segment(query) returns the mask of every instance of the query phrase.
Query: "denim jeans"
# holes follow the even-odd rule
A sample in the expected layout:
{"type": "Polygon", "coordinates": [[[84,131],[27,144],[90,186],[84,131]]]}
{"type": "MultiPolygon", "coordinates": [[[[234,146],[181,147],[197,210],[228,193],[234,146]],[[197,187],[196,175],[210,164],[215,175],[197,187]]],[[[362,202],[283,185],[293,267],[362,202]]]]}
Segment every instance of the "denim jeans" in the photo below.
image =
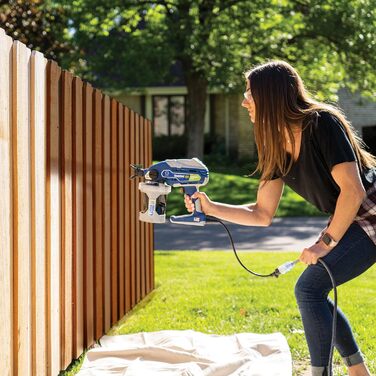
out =
{"type": "MultiPolygon", "coordinates": [[[[302,319],[311,359],[312,371],[314,375],[321,375],[325,374],[329,359],[332,331],[332,322],[333,302],[327,297],[332,288],[332,284],[330,278],[322,264],[318,263],[307,267],[298,280],[295,287],[295,294],[302,319]]],[[[322,259],[328,266],[338,286],[360,275],[376,262],[376,246],[364,231],[358,224],[353,223],[335,248],[322,259]]],[[[354,337],[349,322],[339,308],[337,314],[337,331],[335,341],[335,345],[347,366],[361,363],[363,360],[360,351],[354,337]]]]}

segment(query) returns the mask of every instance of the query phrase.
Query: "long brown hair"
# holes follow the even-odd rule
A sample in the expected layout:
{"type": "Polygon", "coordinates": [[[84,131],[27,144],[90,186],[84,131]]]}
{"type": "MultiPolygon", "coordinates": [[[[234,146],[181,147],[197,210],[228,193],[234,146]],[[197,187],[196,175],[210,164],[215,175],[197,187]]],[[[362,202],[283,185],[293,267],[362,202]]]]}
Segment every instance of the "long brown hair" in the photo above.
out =
{"type": "Polygon", "coordinates": [[[361,166],[368,168],[376,166],[376,158],[364,149],[364,143],[357,135],[349,122],[338,108],[315,100],[311,97],[305,88],[302,80],[296,70],[289,64],[283,61],[271,61],[253,68],[245,73],[245,77],[249,81],[251,94],[254,100],[256,114],[254,128],[255,141],[258,153],[258,164],[256,170],[261,172],[261,180],[269,180],[279,170],[283,177],[289,172],[293,163],[293,157],[288,160],[285,148],[286,142],[285,129],[292,144],[292,155],[295,155],[295,143],[294,133],[305,121],[313,116],[318,111],[327,111],[340,121],[344,128],[358,160],[361,166]]]}

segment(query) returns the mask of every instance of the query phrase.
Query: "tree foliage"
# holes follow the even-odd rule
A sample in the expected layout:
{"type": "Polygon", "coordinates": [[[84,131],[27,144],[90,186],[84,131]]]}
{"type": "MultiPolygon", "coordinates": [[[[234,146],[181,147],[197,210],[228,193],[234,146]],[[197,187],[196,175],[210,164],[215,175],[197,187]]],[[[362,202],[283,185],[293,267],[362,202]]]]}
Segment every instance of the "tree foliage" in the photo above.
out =
{"type": "Polygon", "coordinates": [[[185,73],[192,72],[204,77],[209,86],[228,91],[238,89],[243,82],[242,72],[253,65],[271,59],[284,59],[296,66],[308,84],[322,97],[331,97],[343,84],[373,95],[376,81],[374,71],[376,56],[376,0],[370,0],[273,0],[259,1],[229,0],[225,1],[211,0],[167,0],[143,1],[115,0],[108,2],[101,0],[75,0],[64,5],[71,13],[72,26],[76,31],[73,40],[79,46],[86,64],[82,69],[101,85],[120,88],[158,83],[173,83],[176,76],[171,75],[171,66],[176,63],[181,65],[185,73]]]}
{"type": "Polygon", "coordinates": [[[0,0],[0,25],[6,32],[10,36],[14,39],[18,40],[25,44],[31,49],[41,51],[47,58],[59,61],[63,64],[69,64],[70,60],[69,56],[74,52],[75,45],[68,40],[67,29],[68,20],[62,6],[59,7],[47,8],[43,0],[24,1],[18,0],[0,0]]]}
{"type": "Polygon", "coordinates": [[[307,85],[318,98],[335,100],[338,89],[343,85],[375,98],[376,76],[374,69],[376,65],[376,0],[176,0],[51,0],[19,1],[11,0],[17,10],[3,22],[10,24],[35,46],[39,45],[44,52],[54,51],[56,58],[62,65],[90,81],[94,86],[106,89],[122,89],[154,85],[183,83],[188,89],[188,130],[189,154],[202,156],[204,119],[207,88],[215,88],[222,92],[239,91],[244,85],[243,72],[255,64],[272,59],[282,59],[291,63],[297,68],[307,85]],[[37,11],[22,19],[17,16],[26,4],[37,11]],[[33,17],[38,20],[38,32],[30,31],[33,17]],[[46,30],[49,38],[42,39],[41,30],[46,30]]]}

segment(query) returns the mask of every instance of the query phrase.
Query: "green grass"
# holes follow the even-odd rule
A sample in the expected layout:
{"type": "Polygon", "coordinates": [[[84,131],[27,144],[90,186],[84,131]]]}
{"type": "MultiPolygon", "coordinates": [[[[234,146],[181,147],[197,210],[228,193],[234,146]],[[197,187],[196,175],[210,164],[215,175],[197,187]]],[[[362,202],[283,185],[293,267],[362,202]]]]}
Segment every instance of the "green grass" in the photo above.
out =
{"type": "MultiPolygon", "coordinates": [[[[230,204],[245,204],[255,202],[259,180],[255,178],[243,177],[250,172],[245,169],[237,168],[231,169],[227,168],[224,170],[210,171],[209,183],[206,186],[200,187],[200,190],[207,193],[212,200],[230,204]]],[[[276,215],[280,217],[299,216],[318,216],[323,214],[286,186],[276,215]]],[[[167,197],[167,216],[187,213],[183,201],[183,194],[179,189],[173,188],[171,192],[167,197]]]]}
{"type": "MultiPolygon", "coordinates": [[[[156,289],[128,314],[110,331],[111,335],[172,329],[180,330],[191,329],[205,333],[230,334],[241,332],[268,333],[279,331],[284,334],[289,344],[294,362],[294,375],[300,375],[308,366],[308,352],[300,319],[293,292],[295,282],[305,266],[298,264],[293,271],[277,279],[273,278],[267,279],[254,277],[246,273],[239,265],[231,252],[217,251],[208,252],[186,251],[163,252],[155,251],[156,289]]],[[[338,288],[339,304],[350,320],[359,344],[367,359],[371,372],[376,373],[376,328],[374,321],[376,298],[376,269],[373,268],[355,280],[338,288]]],[[[275,252],[241,252],[240,257],[247,266],[261,273],[268,273],[284,262],[296,258],[297,253],[275,252]]],[[[335,375],[345,375],[345,369],[341,364],[339,354],[335,353],[335,375]]],[[[74,375],[74,371],[65,375],[74,375]]]]}

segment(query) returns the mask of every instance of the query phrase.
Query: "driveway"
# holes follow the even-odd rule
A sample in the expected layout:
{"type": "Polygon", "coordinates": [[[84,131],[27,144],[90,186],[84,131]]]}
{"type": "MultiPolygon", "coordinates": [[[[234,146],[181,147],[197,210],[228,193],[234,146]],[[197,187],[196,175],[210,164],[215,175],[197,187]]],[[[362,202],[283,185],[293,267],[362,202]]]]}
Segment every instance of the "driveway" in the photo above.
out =
{"type": "MultiPolygon", "coordinates": [[[[323,217],[295,217],[293,218],[275,218],[271,226],[267,227],[249,227],[226,223],[232,235],[237,250],[293,251],[299,251],[315,242],[322,229],[326,226],[327,218],[323,217]]],[[[179,225],[167,222],[164,224],[156,224],[154,227],[155,250],[232,250],[231,246],[227,233],[221,224],[213,223],[209,223],[202,227],[197,226],[179,225]]]]}

